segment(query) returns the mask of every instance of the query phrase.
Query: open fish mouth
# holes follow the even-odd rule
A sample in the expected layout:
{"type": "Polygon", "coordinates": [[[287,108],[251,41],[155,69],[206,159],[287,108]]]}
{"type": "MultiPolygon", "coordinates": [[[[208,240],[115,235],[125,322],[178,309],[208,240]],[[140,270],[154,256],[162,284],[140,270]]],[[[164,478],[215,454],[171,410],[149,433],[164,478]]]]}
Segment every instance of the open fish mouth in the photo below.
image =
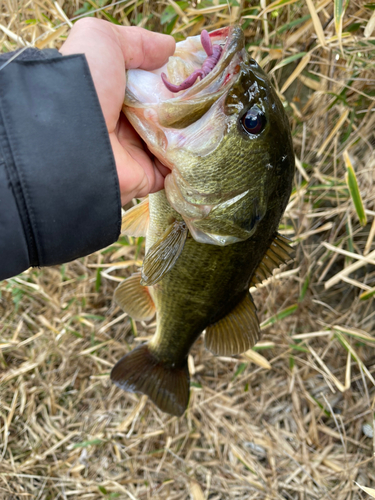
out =
{"type": "MultiPolygon", "coordinates": [[[[131,107],[144,107],[146,103],[151,105],[160,104],[164,107],[167,103],[171,105],[192,100],[192,97],[203,99],[202,92],[212,95],[219,92],[216,99],[222,94],[223,87],[229,86],[233,77],[239,71],[238,62],[232,67],[231,62],[235,55],[239,56],[240,51],[244,48],[244,36],[242,30],[237,25],[216,30],[209,33],[205,30],[201,36],[190,37],[177,44],[175,53],[164,66],[154,71],[132,70],[128,72],[127,86],[124,104],[131,107]],[[199,76],[200,81],[196,81],[199,76]]],[[[169,125],[160,122],[164,127],[169,125]]],[[[172,127],[172,121],[168,124],[172,127]]]]}
{"type": "MultiPolygon", "coordinates": [[[[227,97],[248,67],[248,54],[244,47],[244,34],[240,27],[234,26],[216,30],[210,33],[204,30],[200,36],[190,37],[177,44],[175,53],[163,67],[153,71],[133,70],[128,72],[124,111],[130,122],[145,141],[153,154],[172,171],[165,179],[166,196],[172,207],[183,217],[192,235],[197,242],[223,246],[247,239],[254,233],[256,225],[261,218],[252,213],[253,195],[247,194],[247,185],[241,185],[234,179],[236,185],[217,189],[214,181],[208,187],[202,179],[203,169],[198,180],[194,172],[201,165],[208,173],[217,161],[216,154],[219,146],[224,144],[223,138],[237,130],[237,119],[244,106],[240,99],[231,103],[232,108],[229,114],[225,111],[227,97]],[[231,206],[230,212],[241,212],[245,220],[239,220],[236,214],[230,213],[226,217],[226,209],[231,206]],[[244,214],[243,204],[249,207],[249,213],[244,214]],[[209,159],[203,167],[201,161],[209,159]],[[253,225],[248,220],[256,220],[253,225]]],[[[221,151],[220,155],[231,155],[231,151],[221,151]]]]}
{"type": "Polygon", "coordinates": [[[213,45],[209,33],[204,29],[201,34],[201,44],[207,55],[207,59],[203,63],[201,68],[194,70],[184,81],[177,85],[170,82],[165,73],[161,73],[162,80],[167,89],[175,93],[192,87],[197,79],[198,78],[202,79],[212,72],[212,71],[217,64],[221,56],[223,49],[220,44],[213,45]]]}
{"type": "Polygon", "coordinates": [[[145,117],[164,127],[182,129],[199,119],[228,89],[233,84],[233,78],[240,72],[241,51],[244,47],[244,36],[242,30],[235,26],[216,30],[203,36],[190,37],[177,44],[175,53],[163,67],[153,71],[134,70],[128,71],[127,87],[124,104],[132,108],[142,108],[149,107],[145,117]],[[212,55],[207,52],[208,46],[212,48],[212,55]],[[199,76],[200,81],[196,81],[199,76]]]}

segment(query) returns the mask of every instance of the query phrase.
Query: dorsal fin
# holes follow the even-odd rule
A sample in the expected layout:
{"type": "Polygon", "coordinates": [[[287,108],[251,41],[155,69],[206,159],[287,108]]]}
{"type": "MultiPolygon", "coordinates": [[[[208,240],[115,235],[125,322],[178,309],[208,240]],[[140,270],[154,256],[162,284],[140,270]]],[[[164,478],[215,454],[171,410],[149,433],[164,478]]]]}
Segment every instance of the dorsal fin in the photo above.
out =
{"type": "Polygon", "coordinates": [[[146,255],[143,263],[141,284],[148,286],[154,285],[158,282],[171,270],[183,249],[188,232],[187,226],[184,221],[174,221],[166,230],[161,237],[148,251],[146,255]]]}
{"type": "Polygon", "coordinates": [[[147,198],[140,203],[136,205],[127,211],[123,217],[122,220],[121,232],[126,235],[135,237],[146,236],[149,224],[149,199],[147,198]]]}
{"type": "Polygon", "coordinates": [[[294,250],[290,245],[290,240],[283,236],[277,233],[266,252],[261,262],[253,274],[250,286],[255,286],[261,283],[272,275],[273,270],[277,268],[282,264],[289,262],[292,258],[294,250]]]}
{"type": "Polygon", "coordinates": [[[247,293],[245,297],[222,319],[206,328],[205,339],[205,347],[215,354],[220,355],[230,356],[242,353],[252,348],[260,337],[260,329],[255,306],[249,293],[247,293]]]}
{"type": "Polygon", "coordinates": [[[115,291],[114,298],[118,305],[135,320],[149,320],[155,315],[156,309],[152,298],[147,287],[140,285],[141,273],[137,272],[126,279],[119,285],[115,291]]]}

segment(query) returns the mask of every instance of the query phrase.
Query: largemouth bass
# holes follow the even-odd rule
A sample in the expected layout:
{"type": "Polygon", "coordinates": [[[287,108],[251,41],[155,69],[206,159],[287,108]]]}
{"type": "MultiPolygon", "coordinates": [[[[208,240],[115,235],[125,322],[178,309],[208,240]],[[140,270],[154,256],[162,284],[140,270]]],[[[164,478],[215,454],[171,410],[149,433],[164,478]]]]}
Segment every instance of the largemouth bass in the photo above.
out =
{"type": "Polygon", "coordinates": [[[112,381],[124,390],[146,394],[160,409],[173,415],[182,415],[189,403],[189,377],[187,359],[190,348],[205,329],[205,346],[217,355],[236,355],[250,349],[260,337],[259,323],[249,287],[261,282],[272,274],[272,270],[291,258],[291,250],[286,239],[276,232],[290,195],[294,171],[294,156],[289,124],[282,105],[267,76],[245,50],[243,31],[238,27],[230,27],[197,37],[191,37],[177,45],[175,54],[164,68],[151,72],[128,70],[124,113],[154,154],[172,170],[165,180],[165,190],[151,195],[124,215],[123,226],[126,235],[146,236],[146,253],[142,270],[121,283],[115,293],[116,302],[134,319],[149,320],[157,313],[157,329],[152,339],[124,356],[114,367],[111,374],[112,381]]]}

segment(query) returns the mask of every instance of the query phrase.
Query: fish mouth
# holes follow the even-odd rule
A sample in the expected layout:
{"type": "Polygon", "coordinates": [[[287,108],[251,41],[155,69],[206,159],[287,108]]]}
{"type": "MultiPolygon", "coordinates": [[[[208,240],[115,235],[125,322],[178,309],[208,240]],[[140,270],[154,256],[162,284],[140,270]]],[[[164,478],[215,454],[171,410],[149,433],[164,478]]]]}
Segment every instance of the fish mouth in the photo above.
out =
{"type": "Polygon", "coordinates": [[[126,93],[124,103],[124,111],[127,115],[126,107],[135,108],[152,108],[152,116],[147,117],[162,127],[180,129],[185,128],[196,121],[207,112],[216,101],[230,89],[240,72],[242,62],[247,56],[244,46],[244,35],[239,25],[216,30],[208,34],[212,46],[220,45],[220,56],[214,67],[201,80],[196,82],[186,89],[176,93],[169,90],[163,82],[162,75],[164,74],[171,84],[178,85],[192,73],[200,69],[204,63],[207,55],[201,44],[201,40],[199,36],[190,37],[177,44],[175,53],[163,67],[150,72],[145,72],[141,70],[130,70],[128,73],[126,93]],[[143,79],[142,87],[139,83],[138,77],[143,79]]]}
{"type": "MultiPolygon", "coordinates": [[[[221,54],[219,59],[211,71],[203,78],[198,82],[190,86],[186,91],[180,92],[176,98],[180,100],[184,100],[195,96],[205,89],[218,78],[223,79],[223,73],[230,63],[234,56],[244,48],[244,34],[240,27],[236,26],[232,26],[216,30],[208,34],[213,48],[217,43],[221,48],[221,54]]],[[[201,65],[201,59],[197,59],[193,65],[201,65]]],[[[183,43],[182,41],[180,52],[176,52],[181,54],[183,50],[183,43]]],[[[185,52],[185,57],[189,58],[189,52],[185,52]]],[[[227,77],[225,83],[230,79],[225,75],[227,77]]]]}
{"type": "MultiPolygon", "coordinates": [[[[234,122],[223,109],[226,97],[241,76],[248,63],[248,55],[245,47],[243,31],[238,25],[219,29],[207,34],[212,48],[220,44],[220,54],[211,70],[198,81],[185,88],[186,80],[203,65],[209,55],[200,36],[190,37],[177,44],[175,53],[163,67],[150,72],[139,70],[130,70],[127,75],[127,86],[124,104],[124,112],[133,126],[146,142],[151,152],[163,163],[171,169],[171,173],[165,179],[165,192],[170,205],[183,217],[194,239],[198,242],[222,246],[246,240],[253,234],[255,228],[248,229],[239,217],[225,214],[228,207],[242,214],[246,222],[252,215],[253,201],[248,199],[250,194],[242,188],[241,190],[211,193],[198,191],[184,179],[179,162],[184,160],[175,152],[182,150],[193,157],[206,156],[215,149],[234,122]],[[215,118],[215,135],[209,121],[215,118]],[[199,133],[205,127],[208,133],[208,140],[205,134],[199,133]],[[195,137],[194,146],[190,141],[191,137],[195,137]],[[248,213],[246,206],[251,207],[248,213]]],[[[237,104],[242,110],[242,103],[237,104]]]]}

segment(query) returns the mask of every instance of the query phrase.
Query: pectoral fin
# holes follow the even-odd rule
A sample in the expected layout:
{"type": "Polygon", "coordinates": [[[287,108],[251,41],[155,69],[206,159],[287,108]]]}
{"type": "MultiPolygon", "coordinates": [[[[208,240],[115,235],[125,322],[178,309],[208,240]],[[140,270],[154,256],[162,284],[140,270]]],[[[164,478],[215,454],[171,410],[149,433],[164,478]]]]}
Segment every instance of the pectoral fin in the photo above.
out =
{"type": "Polygon", "coordinates": [[[176,221],[170,225],[159,240],[151,247],[147,253],[143,263],[141,284],[148,286],[154,285],[158,282],[171,270],[183,249],[188,232],[185,222],[181,221],[176,221]]]}
{"type": "Polygon", "coordinates": [[[152,298],[147,287],[140,285],[141,273],[139,272],[134,274],[122,282],[117,288],[114,295],[114,298],[118,305],[135,320],[149,320],[154,316],[156,309],[152,298]]]}
{"type": "Polygon", "coordinates": [[[253,274],[250,286],[254,286],[262,282],[271,276],[274,269],[279,267],[282,264],[286,263],[291,260],[294,252],[294,250],[290,245],[290,241],[286,238],[278,234],[277,234],[265,254],[260,264],[253,274]]]}
{"type": "Polygon", "coordinates": [[[122,220],[121,232],[129,236],[139,237],[140,236],[146,236],[148,228],[149,222],[149,199],[147,198],[140,203],[136,205],[127,211],[123,217],[122,220]]]}
{"type": "Polygon", "coordinates": [[[205,339],[205,347],[215,354],[220,355],[230,356],[242,353],[253,347],[260,337],[260,330],[255,307],[250,294],[246,294],[243,300],[228,314],[216,323],[206,328],[205,339]]]}

